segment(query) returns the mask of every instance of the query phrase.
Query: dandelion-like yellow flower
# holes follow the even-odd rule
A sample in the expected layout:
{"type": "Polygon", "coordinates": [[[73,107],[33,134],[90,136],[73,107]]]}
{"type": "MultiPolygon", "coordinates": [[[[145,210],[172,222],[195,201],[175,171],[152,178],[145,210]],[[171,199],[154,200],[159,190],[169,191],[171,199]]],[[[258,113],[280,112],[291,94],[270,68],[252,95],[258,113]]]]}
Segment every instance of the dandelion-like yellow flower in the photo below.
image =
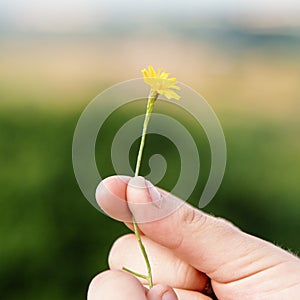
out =
{"type": "Polygon", "coordinates": [[[148,66],[148,69],[143,69],[142,72],[144,78],[144,82],[150,86],[152,90],[153,91],[163,95],[168,99],[173,99],[180,100],[180,96],[173,90],[180,90],[180,87],[179,87],[175,85],[177,81],[175,77],[169,78],[170,73],[163,72],[161,68],[160,68],[157,73],[152,66],[148,66]]]}
{"type": "MultiPolygon", "coordinates": [[[[142,72],[144,77],[144,82],[150,86],[151,88],[148,98],[147,105],[140,144],[135,171],[135,176],[138,176],[140,168],[147,130],[148,125],[153,108],[155,102],[160,94],[164,95],[165,97],[169,99],[173,98],[178,100],[181,97],[173,91],[176,90],[180,90],[180,87],[176,86],[176,78],[169,78],[169,73],[163,72],[160,68],[157,73],[152,66],[148,66],[148,70],[143,68],[142,72]]],[[[148,256],[145,248],[141,239],[139,229],[136,221],[134,217],[132,217],[132,221],[134,229],[135,234],[146,264],[148,274],[146,275],[140,274],[129,269],[125,267],[122,269],[134,275],[142,278],[147,280],[149,285],[150,290],[153,286],[152,271],[148,256]]]]}

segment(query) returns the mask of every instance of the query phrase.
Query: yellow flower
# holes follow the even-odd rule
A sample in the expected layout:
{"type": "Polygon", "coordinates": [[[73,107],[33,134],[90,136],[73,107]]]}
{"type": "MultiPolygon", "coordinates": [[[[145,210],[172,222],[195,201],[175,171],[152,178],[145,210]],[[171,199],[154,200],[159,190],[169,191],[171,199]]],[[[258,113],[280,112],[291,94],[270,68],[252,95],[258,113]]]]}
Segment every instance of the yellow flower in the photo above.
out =
{"type": "Polygon", "coordinates": [[[144,78],[144,82],[150,86],[153,91],[163,95],[168,99],[172,99],[173,98],[179,101],[180,97],[177,93],[175,93],[174,90],[180,90],[180,87],[176,86],[176,78],[172,77],[173,78],[169,78],[170,73],[162,72],[162,71],[161,67],[157,73],[152,66],[148,66],[148,69],[143,69],[142,72],[144,78]]]}

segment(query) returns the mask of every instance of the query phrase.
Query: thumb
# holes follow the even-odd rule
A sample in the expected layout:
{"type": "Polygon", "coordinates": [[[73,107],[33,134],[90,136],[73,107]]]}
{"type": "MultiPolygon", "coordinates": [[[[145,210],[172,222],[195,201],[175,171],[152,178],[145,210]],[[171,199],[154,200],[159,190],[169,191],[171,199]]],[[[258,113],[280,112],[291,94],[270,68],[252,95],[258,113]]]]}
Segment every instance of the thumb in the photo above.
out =
{"type": "Polygon", "coordinates": [[[140,230],[152,240],[174,251],[176,255],[200,271],[207,274],[213,280],[220,283],[229,283],[272,268],[276,276],[280,275],[280,271],[273,267],[280,264],[282,269],[288,264],[293,271],[291,276],[297,277],[300,272],[295,270],[299,264],[298,259],[289,253],[277,247],[270,243],[245,233],[241,231],[226,220],[206,214],[167,192],[154,186],[142,177],[115,176],[107,178],[100,183],[96,192],[96,199],[101,208],[112,217],[130,223],[132,213],[138,222],[140,230]],[[146,219],[148,222],[140,223],[146,219]]]}
{"type": "Polygon", "coordinates": [[[133,177],[128,183],[126,193],[129,208],[136,219],[138,220],[145,217],[137,203],[147,203],[146,208],[153,213],[164,207],[177,207],[172,213],[164,217],[151,222],[139,223],[139,227],[143,233],[154,241],[166,247],[171,249],[181,258],[197,269],[205,273],[213,280],[224,283],[234,281],[251,275],[258,272],[272,267],[275,265],[295,258],[290,254],[268,242],[247,234],[241,231],[226,220],[206,214],[198,210],[174,196],[162,190],[155,187],[148,181],[141,177],[133,177]],[[149,209],[149,203],[152,203],[153,210],[149,209]]]}

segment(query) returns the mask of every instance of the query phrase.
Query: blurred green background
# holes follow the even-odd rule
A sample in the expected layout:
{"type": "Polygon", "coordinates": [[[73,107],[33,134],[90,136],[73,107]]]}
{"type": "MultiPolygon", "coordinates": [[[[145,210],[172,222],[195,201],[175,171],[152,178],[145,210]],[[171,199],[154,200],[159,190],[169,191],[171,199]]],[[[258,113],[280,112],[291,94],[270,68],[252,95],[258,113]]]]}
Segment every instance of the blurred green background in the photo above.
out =
{"type": "MultiPolygon", "coordinates": [[[[44,1],[40,3],[32,0],[10,2],[6,0],[0,4],[0,194],[0,290],[2,299],[81,299],[85,297],[89,282],[94,275],[107,268],[107,256],[114,239],[129,231],[124,225],[105,216],[92,207],[81,193],[73,173],[71,152],[73,133],[78,119],[83,109],[99,92],[120,81],[140,77],[140,70],[149,64],[167,69],[181,81],[191,86],[205,97],[217,114],[223,127],[227,143],[228,157],[226,172],[222,185],[214,200],[204,210],[228,219],[246,231],[273,242],[296,253],[300,250],[299,230],[300,186],[300,105],[300,24],[296,14],[300,4],[292,0],[275,2],[271,8],[268,0],[243,4],[235,0],[213,1],[209,4],[195,1],[164,3],[155,1],[155,5],[148,3],[112,1],[44,1]]],[[[146,149],[145,160],[164,143],[164,156],[176,161],[175,148],[166,142],[152,136],[151,147],[146,149]]],[[[114,127],[108,127],[97,145],[98,161],[107,158],[114,127]]],[[[195,136],[202,137],[201,130],[183,114],[177,116],[195,136]]],[[[190,200],[196,204],[207,175],[204,174],[190,200]]],[[[138,110],[129,108],[114,119],[119,121],[137,114],[138,110]]],[[[208,172],[209,153],[203,137],[203,145],[204,171],[208,172]]],[[[109,161],[101,172],[105,176],[115,174],[109,161]]],[[[171,187],[173,178],[166,178],[160,184],[165,188],[171,187]]],[[[138,140],[132,147],[132,164],[137,150],[138,140]]],[[[147,165],[143,165],[142,172],[147,172],[147,165]]]]}

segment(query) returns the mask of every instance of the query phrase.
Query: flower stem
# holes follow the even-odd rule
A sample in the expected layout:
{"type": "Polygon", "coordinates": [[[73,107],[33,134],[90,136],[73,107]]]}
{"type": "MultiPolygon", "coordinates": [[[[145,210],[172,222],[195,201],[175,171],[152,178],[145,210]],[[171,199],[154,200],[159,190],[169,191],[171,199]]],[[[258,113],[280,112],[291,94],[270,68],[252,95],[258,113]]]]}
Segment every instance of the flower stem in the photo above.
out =
{"type": "Polygon", "coordinates": [[[151,90],[148,99],[146,113],[143,125],[143,129],[142,134],[140,145],[137,159],[135,172],[135,176],[138,176],[140,168],[143,151],[145,143],[146,134],[148,125],[153,107],[156,100],[158,96],[158,93],[151,90]]]}
{"type": "Polygon", "coordinates": [[[131,270],[125,267],[121,268],[125,271],[126,271],[138,277],[143,278],[143,279],[148,280],[148,276],[146,275],[141,274],[131,270]]]}
{"type": "MultiPolygon", "coordinates": [[[[143,126],[142,135],[139,150],[137,160],[135,172],[135,176],[138,176],[140,168],[145,141],[148,124],[150,119],[151,113],[153,109],[154,103],[158,97],[158,93],[152,90],[151,89],[148,99],[146,112],[144,121],[143,126]]],[[[149,289],[153,287],[153,283],[151,266],[149,260],[146,250],[142,242],[137,223],[133,215],[132,220],[132,221],[134,228],[134,232],[136,236],[138,243],[143,255],[146,264],[147,270],[148,275],[143,275],[130,270],[124,267],[122,269],[136,276],[143,278],[147,280],[149,285],[149,289]]]]}

